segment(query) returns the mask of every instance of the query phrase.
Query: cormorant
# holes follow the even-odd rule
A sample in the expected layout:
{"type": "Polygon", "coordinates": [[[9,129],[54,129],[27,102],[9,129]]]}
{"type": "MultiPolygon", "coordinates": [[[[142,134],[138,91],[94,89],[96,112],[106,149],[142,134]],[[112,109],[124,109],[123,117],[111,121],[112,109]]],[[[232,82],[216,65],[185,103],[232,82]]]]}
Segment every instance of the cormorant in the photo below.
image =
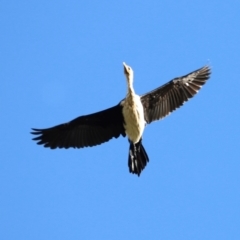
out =
{"type": "Polygon", "coordinates": [[[114,137],[118,138],[121,134],[124,138],[127,134],[130,144],[128,162],[129,172],[139,176],[149,161],[148,156],[142,144],[142,137],[145,126],[152,122],[163,118],[182,105],[196,94],[201,87],[206,83],[210,76],[210,68],[205,66],[184,76],[176,78],[156,89],[143,95],[136,95],[133,86],[133,71],[131,67],[124,63],[124,71],[127,81],[127,94],[125,99],[115,106],[99,112],[88,115],[81,116],[69,122],[45,129],[39,129],[33,128],[32,134],[37,136],[32,139],[37,141],[37,144],[43,145],[52,149],[61,148],[77,148],[90,147],[101,144],[108,141],[114,137]]]}

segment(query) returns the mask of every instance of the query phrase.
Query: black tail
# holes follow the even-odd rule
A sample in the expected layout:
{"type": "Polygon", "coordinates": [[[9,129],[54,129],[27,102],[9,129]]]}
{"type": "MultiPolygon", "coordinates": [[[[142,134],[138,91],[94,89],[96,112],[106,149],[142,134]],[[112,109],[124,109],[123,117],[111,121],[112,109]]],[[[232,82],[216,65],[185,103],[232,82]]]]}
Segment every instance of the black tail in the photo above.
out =
{"type": "Polygon", "coordinates": [[[148,155],[147,154],[140,140],[138,143],[134,144],[131,141],[130,144],[129,154],[128,163],[130,173],[137,174],[139,177],[141,173],[141,172],[145,167],[149,161],[148,155]]]}

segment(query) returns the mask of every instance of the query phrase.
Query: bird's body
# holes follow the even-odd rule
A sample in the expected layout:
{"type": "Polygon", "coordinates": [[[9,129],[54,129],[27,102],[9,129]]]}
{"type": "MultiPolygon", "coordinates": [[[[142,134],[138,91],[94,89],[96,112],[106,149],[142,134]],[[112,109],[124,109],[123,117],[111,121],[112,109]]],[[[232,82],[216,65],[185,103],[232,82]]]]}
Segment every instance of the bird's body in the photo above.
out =
{"type": "Polygon", "coordinates": [[[144,130],[145,124],[144,111],[140,96],[136,95],[133,86],[133,70],[128,66],[124,63],[124,73],[126,76],[128,89],[126,98],[121,102],[122,108],[123,106],[122,112],[124,119],[124,126],[126,134],[131,142],[135,143],[139,142],[142,136],[144,130]]]}
{"type": "Polygon", "coordinates": [[[122,104],[123,106],[122,113],[123,111],[124,122],[124,126],[126,134],[131,142],[136,143],[141,139],[145,126],[144,111],[140,98],[138,95],[133,95],[129,94],[126,98],[122,104]]]}
{"type": "Polygon", "coordinates": [[[166,116],[177,108],[183,105],[183,103],[196,94],[201,87],[208,79],[210,75],[210,68],[206,66],[180,78],[176,78],[162,86],[146,94],[140,96],[135,93],[133,86],[133,71],[129,66],[124,63],[124,71],[127,81],[127,93],[126,98],[122,100],[119,104],[111,108],[99,112],[84,116],[79,117],[67,123],[58,125],[54,127],[46,129],[33,129],[32,134],[38,135],[33,140],[38,141],[38,144],[42,144],[46,147],[53,149],[58,148],[81,148],[89,146],[94,146],[108,141],[113,137],[118,138],[121,134],[124,138],[127,134],[130,144],[128,161],[129,171],[139,176],[149,160],[148,156],[142,144],[142,137],[145,126],[153,121],[158,120],[166,116]]]}

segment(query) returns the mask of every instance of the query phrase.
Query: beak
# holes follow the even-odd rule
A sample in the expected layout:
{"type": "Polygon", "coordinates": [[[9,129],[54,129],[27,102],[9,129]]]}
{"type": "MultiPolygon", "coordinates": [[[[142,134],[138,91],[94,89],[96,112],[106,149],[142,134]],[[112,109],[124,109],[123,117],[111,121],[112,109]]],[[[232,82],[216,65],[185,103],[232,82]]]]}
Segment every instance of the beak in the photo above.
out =
{"type": "Polygon", "coordinates": [[[127,66],[125,62],[123,62],[124,69],[124,73],[127,74],[127,66]]]}

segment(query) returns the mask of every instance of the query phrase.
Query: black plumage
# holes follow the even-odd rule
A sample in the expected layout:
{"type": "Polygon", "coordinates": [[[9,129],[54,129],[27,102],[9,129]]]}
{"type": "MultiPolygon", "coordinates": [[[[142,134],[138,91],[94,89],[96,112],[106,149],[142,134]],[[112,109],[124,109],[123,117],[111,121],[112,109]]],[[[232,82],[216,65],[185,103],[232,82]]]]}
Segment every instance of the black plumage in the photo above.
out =
{"type": "Polygon", "coordinates": [[[202,68],[192,72],[186,75],[172,80],[160,87],[156,89],[141,96],[141,101],[143,105],[144,109],[144,113],[145,119],[147,123],[164,118],[166,116],[176,109],[183,105],[183,103],[187,101],[195,95],[198,91],[206,82],[209,78],[210,74],[210,67],[206,66],[202,68]]]}
{"type": "Polygon", "coordinates": [[[58,148],[66,148],[66,149],[71,147],[76,148],[90,147],[95,146],[108,141],[113,137],[117,138],[121,135],[125,137],[126,136],[123,125],[123,117],[121,113],[121,105],[117,105],[113,107],[99,112],[84,116],[79,117],[67,123],[61,124],[51,128],[43,129],[39,129],[33,128],[33,134],[38,136],[32,139],[36,140],[38,144],[42,144],[46,147],[53,149],[58,148]]]}

